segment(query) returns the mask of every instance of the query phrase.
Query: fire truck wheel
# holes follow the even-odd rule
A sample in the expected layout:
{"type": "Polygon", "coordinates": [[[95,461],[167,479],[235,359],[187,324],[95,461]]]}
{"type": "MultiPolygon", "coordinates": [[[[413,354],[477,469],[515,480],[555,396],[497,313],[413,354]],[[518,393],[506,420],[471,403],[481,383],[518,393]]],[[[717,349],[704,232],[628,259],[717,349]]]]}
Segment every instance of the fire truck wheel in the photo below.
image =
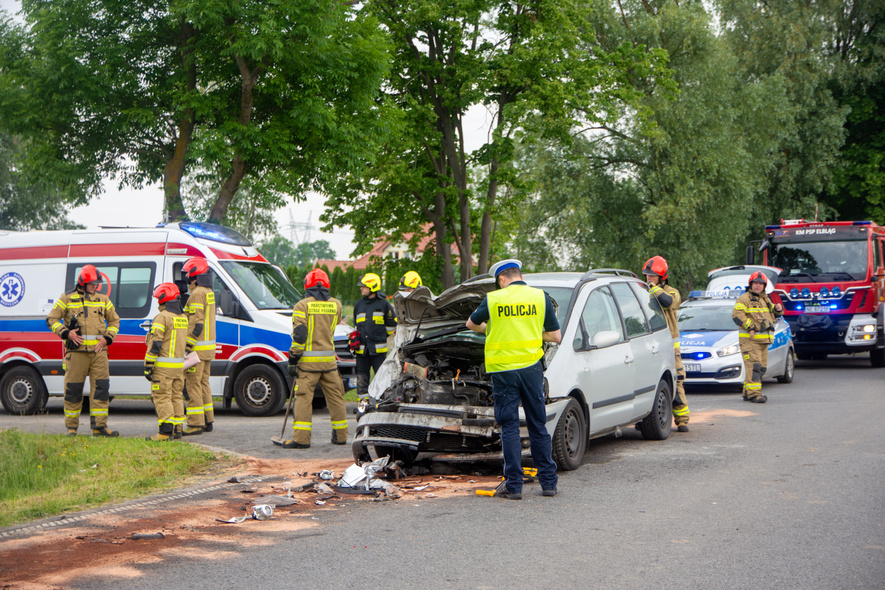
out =
{"type": "Polygon", "coordinates": [[[885,367],[885,349],[875,349],[870,351],[870,355],[871,365],[878,368],[881,367],[885,367]]]}
{"type": "Polygon", "coordinates": [[[41,377],[34,369],[26,366],[18,366],[7,371],[0,382],[0,401],[5,409],[9,414],[28,415],[39,413],[44,409],[47,396],[45,386],[41,377]]]}
{"type": "Polygon", "coordinates": [[[263,364],[254,364],[243,369],[235,380],[234,387],[234,396],[238,407],[246,416],[268,416],[277,414],[282,408],[286,400],[286,389],[285,382],[280,372],[263,364]]]}

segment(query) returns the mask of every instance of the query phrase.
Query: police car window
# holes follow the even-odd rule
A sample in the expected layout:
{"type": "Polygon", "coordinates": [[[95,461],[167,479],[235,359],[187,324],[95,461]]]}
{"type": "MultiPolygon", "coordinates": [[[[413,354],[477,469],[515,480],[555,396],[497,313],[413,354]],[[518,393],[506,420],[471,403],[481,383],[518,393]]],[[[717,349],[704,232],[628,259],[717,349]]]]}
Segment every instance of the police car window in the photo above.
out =
{"type": "Polygon", "coordinates": [[[629,283],[634,290],[648,320],[652,331],[658,331],[669,327],[662,308],[657,299],[649,294],[647,285],[640,283],[629,283]]]}
{"type": "Polygon", "coordinates": [[[625,282],[615,282],[610,285],[622,314],[627,337],[632,338],[649,332],[650,328],[640,305],[632,289],[625,282]]]}
{"type": "Polygon", "coordinates": [[[582,312],[581,319],[588,336],[591,340],[595,334],[604,331],[614,331],[620,335],[620,340],[624,341],[624,334],[617,308],[611,293],[606,287],[594,289],[590,294],[582,312]]]}

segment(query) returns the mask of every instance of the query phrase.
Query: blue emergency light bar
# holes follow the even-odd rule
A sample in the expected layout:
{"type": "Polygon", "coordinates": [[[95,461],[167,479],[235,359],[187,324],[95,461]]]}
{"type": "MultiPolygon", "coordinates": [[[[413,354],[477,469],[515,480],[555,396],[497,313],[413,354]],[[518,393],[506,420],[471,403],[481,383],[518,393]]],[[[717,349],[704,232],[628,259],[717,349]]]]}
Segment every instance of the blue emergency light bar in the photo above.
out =
{"type": "Polygon", "coordinates": [[[244,236],[238,232],[230,228],[218,225],[202,222],[180,222],[179,228],[197,238],[205,239],[221,243],[244,247],[248,247],[252,245],[250,241],[244,236]]]}

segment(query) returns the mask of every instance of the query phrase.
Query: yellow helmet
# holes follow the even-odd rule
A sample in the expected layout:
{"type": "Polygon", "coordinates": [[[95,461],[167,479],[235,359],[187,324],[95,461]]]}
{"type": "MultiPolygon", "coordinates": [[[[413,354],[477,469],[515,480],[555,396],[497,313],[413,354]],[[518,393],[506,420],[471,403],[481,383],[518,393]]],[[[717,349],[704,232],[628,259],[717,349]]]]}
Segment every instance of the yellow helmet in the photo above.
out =
{"type": "Polygon", "coordinates": [[[420,276],[417,272],[413,271],[408,271],[401,279],[399,285],[399,289],[415,289],[423,284],[420,276]]]}
{"type": "Polygon", "coordinates": [[[370,292],[376,292],[380,290],[381,284],[381,279],[377,274],[373,273],[367,273],[362,276],[358,282],[358,286],[363,287],[363,286],[369,288],[370,292]]]}

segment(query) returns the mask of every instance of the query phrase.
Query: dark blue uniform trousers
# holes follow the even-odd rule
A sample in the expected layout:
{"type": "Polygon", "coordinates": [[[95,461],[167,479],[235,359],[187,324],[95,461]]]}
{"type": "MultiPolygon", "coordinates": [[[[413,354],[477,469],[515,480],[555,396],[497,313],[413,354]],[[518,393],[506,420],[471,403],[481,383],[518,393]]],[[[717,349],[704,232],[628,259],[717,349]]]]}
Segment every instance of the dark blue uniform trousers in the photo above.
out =
{"type": "Polygon", "coordinates": [[[552,449],[551,438],[546,428],[546,412],[543,390],[543,366],[539,362],[531,366],[521,369],[491,373],[495,415],[496,422],[500,425],[503,454],[503,468],[507,491],[520,493],[523,485],[522,450],[519,431],[519,406],[522,402],[529,436],[531,455],[538,474],[542,489],[554,489],[557,484],[556,466],[552,458],[552,449]]]}

